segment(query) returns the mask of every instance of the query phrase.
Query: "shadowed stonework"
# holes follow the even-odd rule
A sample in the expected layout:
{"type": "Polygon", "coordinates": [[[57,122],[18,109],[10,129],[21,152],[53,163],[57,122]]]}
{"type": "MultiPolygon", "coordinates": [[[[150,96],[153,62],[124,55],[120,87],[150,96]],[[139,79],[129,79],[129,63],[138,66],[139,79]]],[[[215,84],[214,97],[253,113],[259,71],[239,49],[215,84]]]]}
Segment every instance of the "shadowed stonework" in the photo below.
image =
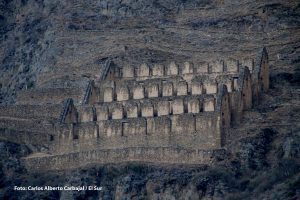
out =
{"type": "MultiPolygon", "coordinates": [[[[41,84],[41,89],[26,90],[17,94],[17,105],[1,108],[2,126],[13,129],[17,126],[24,130],[24,136],[31,128],[41,136],[32,138],[33,143],[38,143],[48,148],[41,153],[37,152],[23,159],[28,169],[37,170],[63,169],[91,163],[115,163],[131,161],[162,163],[213,164],[216,154],[224,155],[223,150],[230,126],[241,122],[244,110],[251,109],[253,105],[259,105],[260,95],[269,89],[269,68],[267,51],[263,47],[256,58],[245,60],[235,60],[215,61],[199,66],[190,62],[184,62],[181,66],[173,61],[166,65],[162,64],[143,64],[136,66],[119,66],[108,60],[99,72],[98,78],[92,79],[85,85],[59,88],[47,84],[48,89],[45,90],[41,84]],[[34,117],[49,119],[57,119],[50,123],[35,123],[34,117]],[[65,103],[60,103],[63,99],[65,103]],[[26,118],[25,122],[22,118],[26,118]]],[[[7,130],[0,134],[2,138],[13,141],[22,139],[7,130]]],[[[56,83],[57,79],[53,77],[52,82],[56,83]]]]}

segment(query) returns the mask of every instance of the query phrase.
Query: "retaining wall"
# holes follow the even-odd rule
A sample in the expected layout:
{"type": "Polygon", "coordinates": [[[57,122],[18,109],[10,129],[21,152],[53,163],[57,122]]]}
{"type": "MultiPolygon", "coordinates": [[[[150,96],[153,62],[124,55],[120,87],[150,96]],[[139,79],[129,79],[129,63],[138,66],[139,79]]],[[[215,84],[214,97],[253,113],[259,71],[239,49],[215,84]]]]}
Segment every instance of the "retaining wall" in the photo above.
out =
{"type": "Polygon", "coordinates": [[[30,171],[34,172],[38,171],[38,172],[50,170],[62,170],[75,168],[82,167],[88,164],[104,164],[111,163],[134,162],[132,161],[151,163],[183,164],[213,164],[217,158],[225,159],[225,150],[204,150],[196,149],[196,150],[180,148],[161,147],[153,148],[147,148],[135,147],[135,148],[96,150],[87,151],[78,153],[72,153],[63,155],[59,155],[39,157],[28,157],[23,159],[22,161],[29,172],[30,171]]]}

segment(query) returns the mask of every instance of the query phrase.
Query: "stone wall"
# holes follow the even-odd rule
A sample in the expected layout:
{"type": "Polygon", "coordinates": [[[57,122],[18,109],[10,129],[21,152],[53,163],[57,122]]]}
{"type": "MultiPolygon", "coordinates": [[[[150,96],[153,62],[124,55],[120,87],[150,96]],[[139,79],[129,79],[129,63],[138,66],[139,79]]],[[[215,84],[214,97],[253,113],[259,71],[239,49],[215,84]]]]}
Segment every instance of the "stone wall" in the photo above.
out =
{"type": "Polygon", "coordinates": [[[86,105],[76,106],[78,112],[79,118],[79,122],[99,121],[113,119],[137,118],[140,117],[152,117],[166,115],[171,115],[187,113],[199,113],[204,111],[209,112],[215,110],[216,95],[195,95],[193,96],[175,96],[155,98],[148,99],[134,100],[130,100],[118,102],[106,102],[96,105],[86,105]]]}
{"type": "MultiPolygon", "coordinates": [[[[209,150],[222,148],[225,144],[228,131],[232,124],[238,124],[241,120],[243,111],[249,109],[258,102],[262,92],[266,92],[269,86],[269,73],[268,56],[265,48],[255,61],[251,58],[238,61],[232,59],[194,64],[189,62],[179,64],[172,62],[168,65],[155,64],[151,65],[145,64],[135,67],[126,65],[122,68],[111,64],[107,65],[99,80],[91,80],[85,88],[48,88],[44,90],[37,89],[23,92],[18,96],[20,104],[41,104],[65,101],[60,113],[59,122],[53,125],[46,120],[33,120],[38,117],[51,118],[58,116],[57,107],[50,105],[45,107],[46,114],[40,114],[42,107],[38,105],[0,108],[5,114],[0,114],[0,127],[6,128],[0,135],[11,139],[15,133],[11,130],[41,132],[45,132],[44,137],[38,137],[37,141],[45,144],[49,149],[48,153],[58,155],[52,156],[26,158],[25,163],[29,169],[37,170],[47,166],[51,160],[53,164],[47,169],[58,169],[71,168],[79,163],[112,163],[132,161],[158,162],[198,164],[211,162],[211,158],[205,152],[214,152],[209,150]],[[66,101],[64,97],[70,97],[66,101]],[[29,120],[23,120],[26,116],[29,120]]],[[[22,138],[23,142],[28,140],[27,136],[22,138]]]]}
{"type": "Polygon", "coordinates": [[[127,79],[144,80],[151,78],[156,78],[177,76],[188,77],[187,75],[198,74],[234,74],[238,73],[241,67],[247,66],[252,73],[253,70],[256,63],[252,58],[246,58],[241,60],[230,59],[222,60],[218,60],[210,62],[194,63],[190,62],[186,62],[178,64],[173,61],[166,65],[156,63],[151,65],[144,63],[139,66],[135,66],[125,65],[121,70],[122,72],[119,78],[123,79],[127,79]]]}
{"type": "Polygon", "coordinates": [[[101,88],[98,88],[99,92],[97,93],[101,96],[94,98],[98,99],[92,103],[103,102],[125,101],[133,99],[137,100],[144,99],[148,99],[160,97],[183,96],[191,95],[210,94],[216,94],[217,92],[218,85],[222,83],[227,84],[228,86],[232,85],[231,90],[232,91],[234,90],[233,85],[233,80],[225,77],[226,81],[222,78],[218,76],[219,83],[215,79],[206,76],[200,77],[198,76],[189,82],[182,79],[178,77],[165,80],[163,79],[157,79],[147,80],[142,82],[122,81],[118,81],[109,83],[104,83],[101,88]]]}
{"type": "Polygon", "coordinates": [[[221,129],[222,125],[220,116],[218,112],[205,112],[195,114],[191,113],[176,115],[153,117],[145,117],[121,119],[106,120],[95,122],[88,122],[76,124],[63,124],[56,128],[56,134],[53,143],[53,151],[57,153],[67,153],[93,149],[98,148],[105,149],[110,148],[145,147],[178,146],[186,148],[197,149],[197,148],[210,149],[221,148],[221,129]]]}
{"type": "Polygon", "coordinates": [[[135,148],[112,149],[108,149],[94,150],[67,154],[63,155],[59,155],[39,157],[29,157],[22,159],[22,161],[27,169],[33,172],[39,171],[56,170],[60,170],[76,168],[81,167],[88,164],[103,164],[112,163],[133,162],[133,161],[149,163],[155,163],[182,164],[213,164],[216,158],[220,158],[225,159],[225,154],[224,150],[205,150],[189,149],[179,148],[161,147],[153,148],[133,147],[135,148]]]}

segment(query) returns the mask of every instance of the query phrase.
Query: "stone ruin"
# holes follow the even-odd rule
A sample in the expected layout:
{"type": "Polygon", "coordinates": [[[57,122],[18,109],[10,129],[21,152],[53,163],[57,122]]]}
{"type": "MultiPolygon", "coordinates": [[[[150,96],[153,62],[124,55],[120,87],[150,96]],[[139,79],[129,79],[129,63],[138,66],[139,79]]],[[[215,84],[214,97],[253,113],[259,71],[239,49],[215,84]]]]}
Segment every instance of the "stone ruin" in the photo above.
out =
{"type": "MultiPolygon", "coordinates": [[[[74,168],[93,163],[116,163],[133,161],[159,163],[196,164],[212,164],[215,157],[224,154],[228,131],[232,125],[238,125],[241,121],[244,110],[248,110],[259,103],[260,95],[269,89],[269,74],[268,55],[265,47],[256,59],[228,60],[197,64],[186,62],[180,65],[172,62],[167,65],[157,64],[150,65],[145,63],[138,66],[116,66],[113,62],[107,61],[101,69],[100,75],[85,82],[72,82],[70,77],[58,77],[59,74],[52,74],[55,78],[51,80],[43,78],[46,74],[41,74],[42,78],[38,79],[40,87],[30,90],[22,91],[17,95],[18,102],[14,105],[0,107],[0,138],[6,140],[19,143],[29,144],[33,150],[33,154],[23,159],[25,166],[31,170],[52,170],[74,168]]],[[[95,68],[95,74],[99,74],[99,70],[95,68]]]]}

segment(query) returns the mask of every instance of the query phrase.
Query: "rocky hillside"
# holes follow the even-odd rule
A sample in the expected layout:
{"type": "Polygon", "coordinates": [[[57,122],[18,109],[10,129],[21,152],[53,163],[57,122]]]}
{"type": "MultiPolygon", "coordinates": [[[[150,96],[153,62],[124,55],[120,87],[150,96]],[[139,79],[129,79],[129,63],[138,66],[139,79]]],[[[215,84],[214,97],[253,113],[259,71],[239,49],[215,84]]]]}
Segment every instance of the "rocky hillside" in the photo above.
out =
{"type": "Polygon", "coordinates": [[[300,95],[299,84],[290,83],[290,77],[281,75],[272,78],[272,88],[268,94],[264,95],[262,105],[257,108],[247,112],[242,126],[235,127],[231,131],[230,143],[226,146],[228,153],[225,160],[221,157],[216,166],[184,166],[176,165],[171,166],[165,165],[159,166],[150,164],[130,163],[119,165],[89,166],[77,170],[42,173],[38,174],[26,171],[20,162],[19,158],[30,153],[29,147],[5,142],[0,143],[1,158],[0,173],[0,198],[5,199],[118,199],[210,199],[263,199],[294,200],[299,199],[300,189],[300,113],[300,95]],[[21,191],[17,192],[13,190],[14,185],[31,186],[49,185],[53,186],[76,185],[95,185],[103,187],[101,191],[21,191]]]}
{"type": "Polygon", "coordinates": [[[73,70],[80,68],[86,70],[99,65],[104,61],[109,58],[121,65],[125,63],[160,62],[173,60],[180,61],[190,60],[195,62],[232,57],[237,58],[256,53],[262,46],[266,46],[270,53],[273,74],[284,72],[293,73],[295,65],[299,62],[299,38],[300,10],[298,1],[284,1],[274,0],[253,2],[249,0],[236,1],[220,0],[143,0],[139,1],[131,0],[122,1],[116,0],[86,1],[82,0],[2,0],[0,4],[0,53],[0,103],[13,103],[15,99],[15,94],[20,90],[28,89],[36,86],[36,80],[39,73],[50,73],[54,71],[59,71],[59,73],[82,77],[82,72],[77,73],[73,70]]]}
{"type": "Polygon", "coordinates": [[[121,165],[91,166],[73,171],[50,172],[46,174],[33,174],[25,170],[19,159],[31,151],[26,146],[0,141],[0,199],[273,199],[300,199],[300,163],[299,159],[300,145],[300,89],[299,84],[300,74],[300,3],[295,0],[263,0],[255,2],[248,0],[143,0],[139,1],[129,0],[122,1],[112,0],[95,1],[75,0],[2,0],[0,4],[0,100],[2,104],[14,103],[17,91],[37,87],[38,74],[57,72],[69,74],[80,79],[85,75],[73,69],[87,69],[99,66],[108,58],[114,60],[117,64],[164,61],[174,60],[178,61],[189,60],[196,62],[230,57],[237,58],[255,54],[263,45],[268,48],[271,67],[271,90],[263,96],[261,105],[247,112],[241,126],[232,128],[226,147],[228,153],[226,161],[221,159],[217,165],[212,167],[202,166],[161,166],[133,163],[121,165]],[[35,192],[31,191],[21,192],[12,191],[14,185],[94,185],[102,185],[103,191],[61,192],[35,192]]]}

